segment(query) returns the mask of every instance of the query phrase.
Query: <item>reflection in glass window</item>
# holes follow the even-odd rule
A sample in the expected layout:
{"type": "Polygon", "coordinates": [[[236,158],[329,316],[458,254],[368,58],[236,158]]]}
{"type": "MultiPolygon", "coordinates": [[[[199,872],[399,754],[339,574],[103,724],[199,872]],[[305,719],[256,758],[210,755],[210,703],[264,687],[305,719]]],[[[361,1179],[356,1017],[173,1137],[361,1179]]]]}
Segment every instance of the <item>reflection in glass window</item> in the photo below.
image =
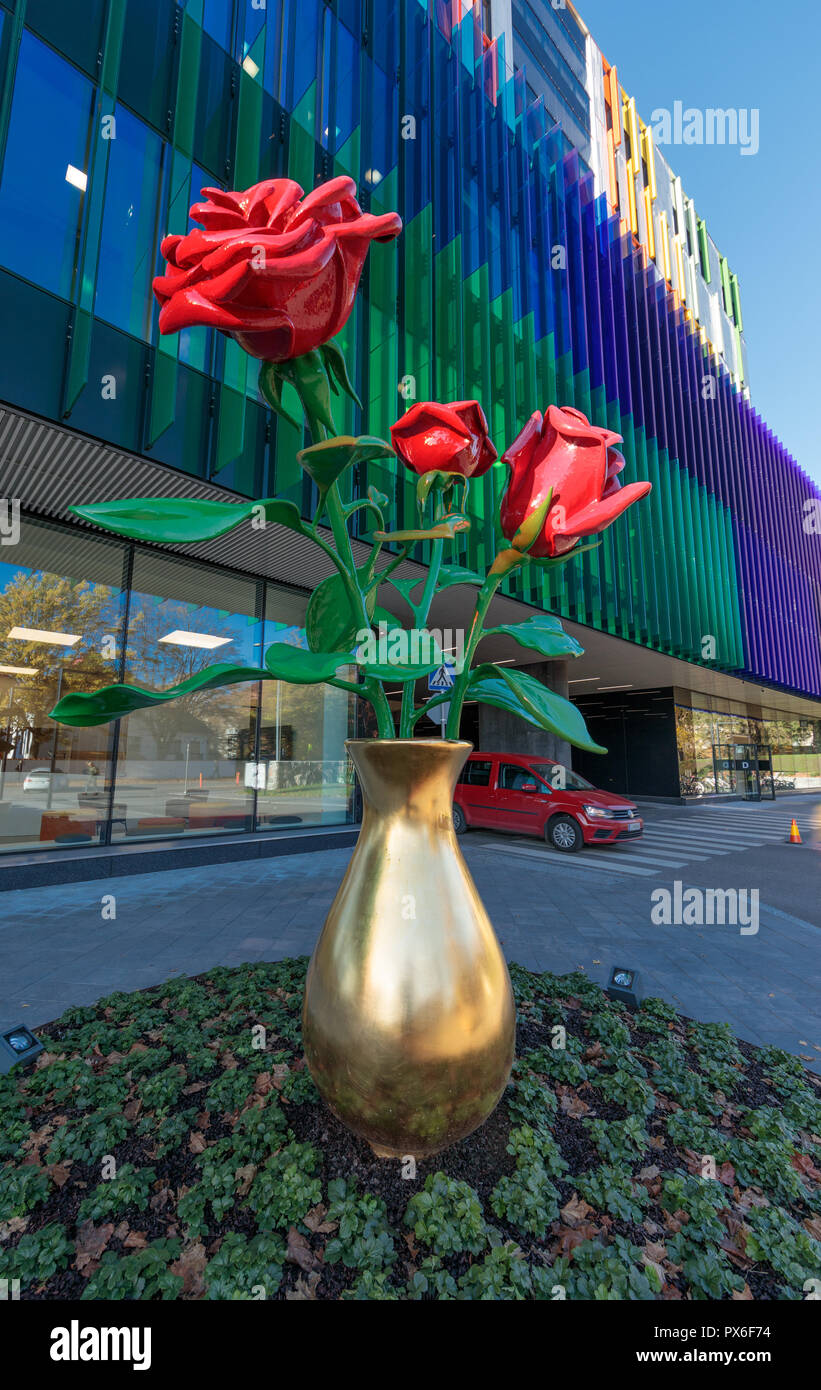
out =
{"type": "Polygon", "coordinates": [[[0,264],[54,293],[69,299],[71,295],[77,234],[81,219],[88,165],[88,144],[93,95],[93,85],[69,64],[29,33],[24,31],[17,65],[7,145],[0,188],[0,264]]]}
{"type": "Polygon", "coordinates": [[[157,218],[164,146],[161,139],[127,109],[118,105],[115,112],[115,138],[110,139],[100,254],[96,285],[95,312],[99,317],[137,337],[149,340],[153,300],[151,288],[157,254],[157,218]]]}
{"type": "MultiPolygon", "coordinates": [[[[343,822],[350,818],[353,786],[352,771],[343,745],[346,738],[355,736],[355,696],[326,684],[296,685],[280,682],[265,682],[262,686],[262,701],[257,779],[257,828],[272,829],[287,825],[343,822]]],[[[306,598],[267,586],[265,647],[277,642],[307,648],[307,638],[303,627],[306,598]]],[[[354,669],[347,678],[356,679],[354,669]]]]}
{"type": "Polygon", "coordinates": [[[67,694],[88,692],[117,680],[122,649],[124,547],[22,520],[18,542],[0,553],[0,851],[97,844],[105,836],[112,774],[112,726],[84,729],[69,728],[52,722],[48,716],[55,703],[67,694]]]}
{"type": "MultiPolygon", "coordinates": [[[[210,366],[214,335],[214,330],[201,326],[182,329],[179,334],[179,360],[202,372],[207,372],[210,366]]],[[[201,191],[207,187],[223,187],[195,162],[191,167],[189,190],[187,201],[188,207],[203,200],[201,191]]],[[[186,216],[185,226],[181,230],[189,230],[194,226],[186,216]]]]}
{"type": "MultiPolygon", "coordinates": [[[[122,813],[112,826],[113,839],[245,831],[253,829],[254,788],[245,771],[254,753],[258,682],[243,683],[225,688],[198,692],[132,714],[122,721],[118,759],[117,797],[122,813]]],[[[259,667],[262,633],[257,616],[258,590],[254,582],[148,552],[136,551],[129,614],[126,681],[148,690],[168,690],[213,664],[222,663],[259,667]]]]}

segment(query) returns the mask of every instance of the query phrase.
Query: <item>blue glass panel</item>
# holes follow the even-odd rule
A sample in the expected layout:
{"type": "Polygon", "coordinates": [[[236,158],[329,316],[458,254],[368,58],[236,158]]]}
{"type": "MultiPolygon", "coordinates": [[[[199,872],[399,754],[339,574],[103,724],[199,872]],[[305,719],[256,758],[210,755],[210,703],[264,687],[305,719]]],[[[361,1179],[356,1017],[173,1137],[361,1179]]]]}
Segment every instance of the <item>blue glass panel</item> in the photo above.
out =
{"type": "Polygon", "coordinates": [[[203,29],[227,52],[231,47],[233,8],[233,0],[203,0],[203,29]]]}
{"type": "MultiPolygon", "coordinates": [[[[181,330],[179,334],[179,360],[201,371],[209,371],[215,330],[201,326],[181,330]]],[[[192,168],[190,183],[189,205],[199,200],[203,186],[222,187],[195,163],[192,168]]]]}
{"type": "MultiPolygon", "coordinates": [[[[67,4],[55,4],[53,0],[27,0],[25,11],[25,25],[92,76],[96,76],[98,56],[102,35],[102,28],[106,7],[106,0],[83,0],[82,23],[78,23],[77,8],[67,4]]],[[[14,4],[12,0],[8,7],[14,11],[14,4]]],[[[2,12],[0,12],[0,28],[2,28],[2,12]]]]}
{"type": "Polygon", "coordinates": [[[95,311],[98,316],[137,337],[149,339],[153,301],[151,286],[157,258],[156,229],[164,146],[158,135],[119,104],[115,110],[116,138],[110,141],[105,200],[96,288],[95,311]]]}
{"type": "Polygon", "coordinates": [[[24,33],[20,49],[0,194],[0,263],[47,289],[68,298],[71,294],[77,235],[85,196],[83,190],[66,180],[70,167],[78,172],[71,176],[81,180],[86,170],[86,155],[93,96],[92,84],[75,69],[29,33],[24,33]]]}

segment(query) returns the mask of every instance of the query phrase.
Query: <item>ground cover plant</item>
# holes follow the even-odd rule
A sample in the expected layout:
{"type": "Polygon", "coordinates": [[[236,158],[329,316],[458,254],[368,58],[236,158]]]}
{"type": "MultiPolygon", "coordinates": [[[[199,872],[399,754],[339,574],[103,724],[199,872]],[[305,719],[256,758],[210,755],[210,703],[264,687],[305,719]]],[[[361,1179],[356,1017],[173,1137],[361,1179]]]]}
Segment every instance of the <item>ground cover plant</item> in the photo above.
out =
{"type": "Polygon", "coordinates": [[[724,1025],[693,1023],[657,999],[630,1015],[580,973],[559,977],[511,968],[519,1016],[517,1059],[506,1096],[487,1124],[466,1140],[417,1166],[380,1160],[326,1110],[303,1063],[299,1022],[307,958],[209,972],[71,1010],[39,1032],[47,1048],[34,1067],[0,1078],[0,1279],[18,1280],[21,1299],[537,1300],[572,1299],[803,1299],[821,1276],[821,1083],[795,1056],[739,1042],[724,1025]]]}

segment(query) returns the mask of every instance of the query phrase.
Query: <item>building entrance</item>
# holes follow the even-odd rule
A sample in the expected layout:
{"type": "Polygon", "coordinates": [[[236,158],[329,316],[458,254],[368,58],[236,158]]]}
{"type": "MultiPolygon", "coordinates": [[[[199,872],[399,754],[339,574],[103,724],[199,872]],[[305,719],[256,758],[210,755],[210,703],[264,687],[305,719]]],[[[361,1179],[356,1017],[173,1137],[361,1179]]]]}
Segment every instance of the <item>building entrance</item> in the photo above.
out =
{"type": "Polygon", "coordinates": [[[746,743],[713,745],[716,792],[735,794],[743,800],[758,801],[765,799],[775,799],[771,749],[769,745],[746,743]]]}

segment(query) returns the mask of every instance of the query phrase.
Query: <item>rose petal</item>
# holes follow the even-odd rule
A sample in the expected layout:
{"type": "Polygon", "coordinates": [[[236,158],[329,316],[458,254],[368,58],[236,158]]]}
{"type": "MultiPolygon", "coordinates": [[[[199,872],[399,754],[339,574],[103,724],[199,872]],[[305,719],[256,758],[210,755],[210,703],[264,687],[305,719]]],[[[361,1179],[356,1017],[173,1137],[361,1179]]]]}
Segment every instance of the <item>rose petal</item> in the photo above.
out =
{"type": "Polygon", "coordinates": [[[618,491],[570,516],[565,517],[560,514],[561,509],[557,508],[551,517],[553,534],[565,536],[571,535],[580,537],[597,533],[609,526],[617,517],[631,505],[649,493],[653,484],[649,482],[639,482],[620,487],[618,491]]]}

